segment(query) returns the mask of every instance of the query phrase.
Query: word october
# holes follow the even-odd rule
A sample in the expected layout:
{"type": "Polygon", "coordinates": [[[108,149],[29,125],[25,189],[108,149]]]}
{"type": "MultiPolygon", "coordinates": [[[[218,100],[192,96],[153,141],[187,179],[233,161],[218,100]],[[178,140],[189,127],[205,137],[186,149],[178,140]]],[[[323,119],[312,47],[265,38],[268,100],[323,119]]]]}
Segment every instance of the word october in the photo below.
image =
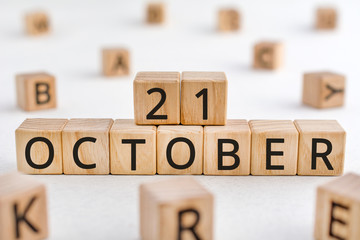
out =
{"type": "Polygon", "coordinates": [[[229,120],[225,126],[203,126],[167,125],[156,126],[148,125],[136,125],[133,120],[91,119],[26,119],[16,131],[16,140],[17,162],[19,171],[30,174],[173,174],[237,175],[342,175],[344,164],[345,132],[336,120],[275,120],[229,120]]]}

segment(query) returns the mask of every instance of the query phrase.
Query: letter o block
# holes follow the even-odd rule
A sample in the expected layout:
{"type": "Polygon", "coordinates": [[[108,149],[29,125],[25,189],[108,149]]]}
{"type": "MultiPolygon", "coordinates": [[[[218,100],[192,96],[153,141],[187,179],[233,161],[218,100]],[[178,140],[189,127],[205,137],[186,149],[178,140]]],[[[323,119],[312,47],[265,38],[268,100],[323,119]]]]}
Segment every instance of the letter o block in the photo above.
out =
{"type": "Polygon", "coordinates": [[[108,49],[103,49],[102,53],[103,59],[103,74],[106,76],[120,76],[129,75],[130,67],[129,53],[128,50],[120,48],[112,48],[108,49]]]}
{"type": "Polygon", "coordinates": [[[20,74],[16,76],[16,80],[17,102],[19,107],[26,111],[30,111],[39,110],[45,109],[56,108],[56,98],[55,79],[53,76],[46,73],[31,73],[29,74],[20,74]]]}
{"type": "Polygon", "coordinates": [[[26,28],[26,32],[30,35],[37,35],[41,34],[48,33],[50,29],[50,25],[48,16],[43,12],[34,12],[32,13],[28,13],[25,17],[26,28]]]}
{"type": "Polygon", "coordinates": [[[63,152],[64,174],[109,174],[110,170],[109,169],[109,135],[110,129],[113,123],[113,119],[70,119],[65,127],[64,127],[62,135],[63,147],[63,152]]]}
{"type": "Polygon", "coordinates": [[[66,119],[26,119],[15,132],[16,140],[17,164],[19,171],[30,174],[63,174],[62,148],[62,131],[67,121],[66,119]]]}
{"type": "Polygon", "coordinates": [[[140,185],[140,231],[143,240],[158,240],[181,239],[200,239],[213,240],[213,195],[193,179],[188,177],[179,178],[170,179],[152,183],[148,183],[140,185]]]}
{"type": "Polygon", "coordinates": [[[254,47],[254,58],[253,67],[256,69],[261,69],[272,70],[279,69],[283,64],[283,58],[284,52],[283,54],[284,49],[283,44],[274,42],[263,42],[256,44],[254,47]]]}

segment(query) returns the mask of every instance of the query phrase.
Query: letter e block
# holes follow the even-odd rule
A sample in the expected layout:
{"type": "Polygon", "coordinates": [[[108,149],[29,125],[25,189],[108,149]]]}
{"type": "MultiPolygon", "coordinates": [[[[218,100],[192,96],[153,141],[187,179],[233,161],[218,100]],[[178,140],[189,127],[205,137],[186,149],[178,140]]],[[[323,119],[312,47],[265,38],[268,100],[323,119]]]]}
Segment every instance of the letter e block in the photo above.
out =
{"type": "Polygon", "coordinates": [[[218,13],[218,29],[221,31],[235,31],[239,29],[240,27],[240,16],[239,12],[235,9],[220,9],[218,13]]]}
{"type": "Polygon", "coordinates": [[[103,74],[106,76],[120,76],[129,75],[130,67],[129,53],[128,50],[120,48],[113,48],[109,49],[103,49],[102,53],[103,61],[103,74]]]}
{"type": "Polygon", "coordinates": [[[316,28],[322,30],[328,30],[335,29],[337,24],[337,14],[336,9],[332,8],[318,8],[316,12],[316,28]]]}
{"type": "Polygon", "coordinates": [[[186,177],[181,178],[174,178],[157,182],[142,184],[140,187],[140,231],[143,240],[195,239],[200,239],[213,240],[213,195],[192,178],[186,177]]]}
{"type": "Polygon", "coordinates": [[[274,70],[279,68],[283,65],[283,61],[284,49],[283,44],[279,43],[271,42],[263,42],[256,44],[254,47],[254,58],[253,67],[256,69],[261,69],[274,70]]]}
{"type": "Polygon", "coordinates": [[[43,12],[34,12],[26,14],[25,18],[25,22],[26,32],[30,35],[37,35],[41,34],[48,33],[50,29],[50,25],[48,16],[43,12]]]}
{"type": "Polygon", "coordinates": [[[151,24],[159,24],[164,22],[165,20],[165,5],[162,3],[149,3],[147,7],[147,22],[151,24]]]}

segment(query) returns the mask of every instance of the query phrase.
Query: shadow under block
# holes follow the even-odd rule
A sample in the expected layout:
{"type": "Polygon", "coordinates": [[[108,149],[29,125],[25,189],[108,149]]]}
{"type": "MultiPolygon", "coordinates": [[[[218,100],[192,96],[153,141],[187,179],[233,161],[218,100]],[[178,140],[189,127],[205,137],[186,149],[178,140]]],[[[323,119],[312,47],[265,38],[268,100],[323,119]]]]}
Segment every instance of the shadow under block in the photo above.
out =
{"type": "Polygon", "coordinates": [[[140,187],[140,231],[143,240],[159,240],[180,239],[184,240],[203,239],[209,240],[213,239],[213,217],[214,202],[212,194],[192,178],[186,177],[180,178],[172,178],[164,181],[142,184],[140,187]]]}
{"type": "Polygon", "coordinates": [[[253,67],[256,69],[262,69],[273,70],[278,69],[283,66],[283,62],[284,48],[282,43],[270,42],[263,42],[256,44],[254,47],[254,52],[253,67]]]}
{"type": "Polygon", "coordinates": [[[227,89],[228,83],[224,72],[182,72],[181,89],[181,124],[188,125],[225,125],[227,117],[227,89]]]}
{"type": "Polygon", "coordinates": [[[299,138],[298,175],[340,175],[343,173],[345,153],[346,134],[343,128],[334,120],[295,120],[294,123],[299,132],[299,138]]]}
{"type": "Polygon", "coordinates": [[[25,27],[27,34],[32,35],[37,35],[41,34],[48,33],[50,29],[50,24],[48,16],[45,13],[41,12],[32,12],[34,13],[30,13],[26,14],[25,19],[25,27]]]}
{"type": "Polygon", "coordinates": [[[109,164],[110,160],[109,155],[109,135],[110,129],[113,123],[113,119],[70,119],[64,128],[62,133],[63,151],[63,158],[64,174],[110,174],[109,164]]]}
{"type": "Polygon", "coordinates": [[[234,9],[220,9],[218,13],[218,27],[219,31],[235,31],[239,29],[240,27],[240,15],[238,11],[234,9]]]}
{"type": "Polygon", "coordinates": [[[360,230],[359,226],[360,222],[360,176],[355,174],[350,173],[336,179],[318,187],[317,192],[316,208],[315,227],[315,240],[356,240],[360,239],[360,230]]]}
{"type": "Polygon", "coordinates": [[[164,22],[165,20],[165,5],[162,3],[149,3],[147,7],[147,16],[146,21],[147,19],[147,23],[154,24],[159,24],[164,22]]]}
{"type": "Polygon", "coordinates": [[[30,111],[39,110],[45,109],[56,108],[56,92],[55,79],[52,75],[42,72],[37,73],[23,74],[16,75],[16,83],[17,99],[17,103],[19,107],[26,111],[30,111]]]}
{"type": "Polygon", "coordinates": [[[135,123],[138,124],[158,125],[165,124],[180,124],[180,72],[138,72],[134,81],[134,107],[135,123]]]}
{"type": "Polygon", "coordinates": [[[345,76],[329,72],[318,72],[316,73],[310,73],[304,74],[303,83],[303,103],[316,108],[324,108],[339,107],[344,105],[345,91],[345,76]]]}
{"type": "Polygon", "coordinates": [[[19,171],[30,174],[63,174],[62,146],[62,131],[68,120],[64,119],[26,119],[15,132],[16,140],[17,166],[19,171]]]}
{"type": "Polygon", "coordinates": [[[157,174],[203,174],[203,126],[185,126],[181,125],[171,126],[166,126],[160,125],[157,130],[157,174]]]}
{"type": "Polygon", "coordinates": [[[125,120],[117,119],[112,126],[110,133],[110,174],[156,174],[156,126],[144,126],[136,125],[133,120],[125,120]]]}
{"type": "Polygon", "coordinates": [[[247,120],[228,120],[226,126],[204,126],[204,175],[250,175],[250,152],[251,148],[250,144],[251,140],[251,133],[247,120]]]}
{"type": "Polygon", "coordinates": [[[299,134],[293,122],[289,120],[251,120],[249,123],[252,134],[251,147],[251,175],[297,175],[298,142],[299,134]]]}
{"type": "Polygon", "coordinates": [[[31,177],[22,175],[17,173],[12,173],[0,176],[0,240],[38,240],[47,238],[48,234],[47,202],[46,197],[46,190],[44,185],[32,179],[31,177]]]}
{"type": "Polygon", "coordinates": [[[128,50],[121,48],[110,48],[108,49],[103,49],[102,53],[103,63],[103,74],[106,76],[120,76],[129,75],[130,69],[130,65],[129,54],[128,50]]]}
{"type": "Polygon", "coordinates": [[[336,9],[332,8],[318,8],[316,12],[316,28],[320,30],[326,30],[335,29],[337,24],[337,14],[336,9]]]}

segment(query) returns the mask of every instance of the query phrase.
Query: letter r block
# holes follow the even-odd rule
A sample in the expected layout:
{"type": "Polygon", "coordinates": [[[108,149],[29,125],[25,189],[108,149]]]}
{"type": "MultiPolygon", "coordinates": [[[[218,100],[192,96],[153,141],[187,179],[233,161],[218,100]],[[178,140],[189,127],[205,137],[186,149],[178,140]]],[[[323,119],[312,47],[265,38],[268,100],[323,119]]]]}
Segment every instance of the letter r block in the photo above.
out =
{"type": "Polygon", "coordinates": [[[20,74],[16,76],[17,103],[19,107],[26,111],[30,111],[54,108],[56,107],[56,98],[55,79],[53,76],[46,73],[31,73],[29,74],[20,74]]]}
{"type": "Polygon", "coordinates": [[[48,225],[47,210],[46,191],[44,185],[34,180],[33,178],[16,173],[12,173],[0,176],[0,240],[40,240],[48,237],[48,225]]]}
{"type": "Polygon", "coordinates": [[[140,187],[140,231],[143,240],[158,240],[181,239],[200,239],[213,240],[213,195],[193,179],[188,177],[181,178],[174,178],[151,183],[142,184],[140,187]]]}

